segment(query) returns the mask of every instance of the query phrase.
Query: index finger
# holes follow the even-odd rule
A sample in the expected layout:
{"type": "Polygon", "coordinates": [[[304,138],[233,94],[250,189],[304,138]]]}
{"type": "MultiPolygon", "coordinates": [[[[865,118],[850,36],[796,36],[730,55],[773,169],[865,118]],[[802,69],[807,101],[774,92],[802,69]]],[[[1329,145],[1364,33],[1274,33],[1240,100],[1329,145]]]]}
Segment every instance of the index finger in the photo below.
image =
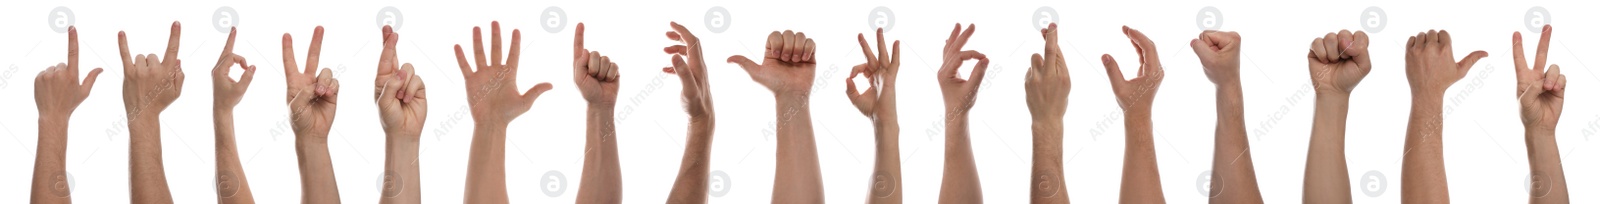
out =
{"type": "Polygon", "coordinates": [[[124,69],[129,69],[133,67],[132,56],[129,51],[128,46],[126,35],[124,31],[119,31],[118,36],[118,40],[120,53],[124,69]]]}
{"type": "Polygon", "coordinates": [[[586,52],[584,46],[584,23],[578,23],[575,29],[575,36],[573,41],[574,43],[573,50],[573,54],[574,59],[579,57],[586,52]]]}
{"type": "Polygon", "coordinates": [[[166,52],[165,57],[162,62],[165,64],[177,63],[177,57],[180,41],[181,27],[179,22],[175,21],[172,25],[169,38],[169,41],[166,52]]]}
{"type": "Polygon", "coordinates": [[[377,73],[381,75],[394,72],[396,68],[394,62],[396,62],[396,46],[398,39],[398,34],[393,32],[387,25],[384,30],[383,43],[379,61],[378,71],[377,73]]]}
{"type": "Polygon", "coordinates": [[[232,54],[232,49],[233,49],[236,36],[236,31],[237,31],[236,27],[231,28],[223,49],[219,57],[219,61],[222,59],[228,59],[232,54]]]}
{"type": "Polygon", "coordinates": [[[79,54],[78,43],[78,36],[74,25],[68,28],[68,38],[68,68],[73,72],[72,76],[76,77],[76,69],[78,66],[78,58],[79,54]]]}

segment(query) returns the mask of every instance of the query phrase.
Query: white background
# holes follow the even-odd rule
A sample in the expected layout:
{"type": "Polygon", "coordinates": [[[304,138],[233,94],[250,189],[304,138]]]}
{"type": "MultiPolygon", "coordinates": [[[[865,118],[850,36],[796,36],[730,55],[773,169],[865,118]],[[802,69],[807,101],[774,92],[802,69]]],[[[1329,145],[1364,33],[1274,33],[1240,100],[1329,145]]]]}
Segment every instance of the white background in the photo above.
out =
{"type": "Polygon", "coordinates": [[[163,156],[171,192],[178,203],[214,203],[214,158],[209,69],[227,36],[212,26],[212,13],[224,5],[237,9],[239,32],[235,51],[262,69],[235,115],[239,155],[258,203],[295,203],[299,198],[298,168],[283,98],[281,34],[294,34],[297,59],[303,60],[314,25],[326,26],[322,65],[334,69],[344,86],[337,120],[328,142],[343,201],[351,203],[376,203],[385,141],[367,90],[381,44],[376,17],[380,8],[392,5],[403,12],[399,60],[413,63],[430,88],[430,112],[421,147],[423,200],[428,203],[461,202],[472,124],[451,45],[471,43],[470,29],[498,19],[506,30],[522,28],[524,41],[519,88],[547,81],[556,85],[510,127],[506,145],[507,185],[513,203],[564,203],[573,201],[582,171],[584,102],[570,81],[568,64],[573,26],[586,21],[589,49],[600,51],[625,69],[616,115],[626,202],[655,203],[666,199],[682,156],[686,120],[679,98],[680,81],[657,70],[671,63],[660,47],[676,44],[663,37],[670,20],[683,23],[702,39],[718,114],[710,169],[730,175],[712,190],[728,192],[709,201],[717,203],[770,202],[774,160],[774,105],[769,92],[724,58],[738,54],[760,57],[768,31],[788,29],[802,31],[817,41],[818,70],[811,110],[827,199],[838,204],[864,201],[874,153],[871,124],[842,97],[850,66],[864,61],[854,35],[869,32],[868,13],[876,6],[892,8],[896,21],[886,37],[903,42],[900,100],[903,189],[906,203],[933,203],[937,200],[943,159],[942,104],[933,74],[941,62],[939,49],[954,23],[976,23],[979,28],[965,49],[983,51],[993,60],[969,129],[986,202],[1019,204],[1028,198],[1031,135],[1022,86],[1029,55],[1043,51],[1032,12],[1044,5],[1057,10],[1062,26],[1061,44],[1075,82],[1065,123],[1065,174],[1070,198],[1079,203],[1116,202],[1123,158],[1123,124],[1097,55],[1111,52],[1132,77],[1138,57],[1118,28],[1124,24],[1143,31],[1156,43],[1168,74],[1154,105],[1155,143],[1165,196],[1172,203],[1206,202],[1200,188],[1212,157],[1215,96],[1187,42],[1198,34],[1197,11],[1211,5],[1223,12],[1222,30],[1239,31],[1244,38],[1241,74],[1246,93],[1246,121],[1262,195],[1270,204],[1299,202],[1315,95],[1309,84],[1305,56],[1311,39],[1342,29],[1361,30],[1362,10],[1376,5],[1388,13],[1386,27],[1371,33],[1374,69],[1351,97],[1346,143],[1353,198],[1360,203],[1398,203],[1402,146],[1409,104],[1402,49],[1407,37],[1428,29],[1449,29],[1458,58],[1475,49],[1491,53],[1446,93],[1445,155],[1452,200],[1487,203],[1526,203],[1527,158],[1515,100],[1510,34],[1523,30],[1530,56],[1538,38],[1522,22],[1533,5],[1549,9],[1555,29],[1548,60],[1565,68],[1571,92],[1556,135],[1574,203],[1600,203],[1600,177],[1594,132],[1600,131],[1600,111],[1594,108],[1598,79],[1579,56],[1597,56],[1594,5],[1578,1],[1414,2],[1057,1],[895,2],[857,1],[631,1],[455,1],[428,2],[310,1],[170,2],[90,1],[17,1],[0,8],[0,27],[8,28],[0,43],[0,94],[4,95],[0,145],[0,203],[24,203],[28,198],[31,169],[37,145],[37,114],[31,101],[31,75],[65,60],[65,34],[50,29],[50,11],[60,5],[72,9],[81,39],[81,73],[97,67],[107,68],[93,92],[72,117],[66,167],[74,179],[74,200],[83,203],[121,203],[129,200],[126,124],[120,100],[121,71],[114,34],[127,30],[133,53],[162,53],[171,20],[183,22],[184,95],[162,114],[163,156]],[[564,30],[552,33],[541,28],[541,11],[554,5],[566,11],[564,30]],[[706,30],[705,12],[716,5],[731,11],[725,33],[706,30]],[[549,170],[563,173],[567,183],[541,184],[549,170]],[[1388,182],[1371,183],[1367,171],[1381,172],[1388,182]],[[1383,185],[1382,194],[1369,197],[1362,189],[1383,185]],[[542,190],[565,189],[561,195],[547,196],[542,190]]]}

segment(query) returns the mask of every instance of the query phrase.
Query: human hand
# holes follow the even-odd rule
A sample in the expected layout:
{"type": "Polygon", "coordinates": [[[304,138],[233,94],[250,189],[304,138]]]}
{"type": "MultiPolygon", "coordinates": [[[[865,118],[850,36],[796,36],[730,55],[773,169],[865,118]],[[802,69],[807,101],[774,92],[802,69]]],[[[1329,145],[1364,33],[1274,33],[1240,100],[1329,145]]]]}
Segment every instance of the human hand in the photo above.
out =
{"type": "Polygon", "coordinates": [[[620,78],[617,65],[610,60],[608,56],[603,56],[597,51],[589,51],[584,46],[584,24],[580,23],[576,27],[574,43],[573,78],[583,96],[590,105],[610,108],[615,106],[620,78]]]}
{"type": "Polygon", "coordinates": [[[1047,28],[1040,31],[1045,41],[1044,54],[1034,54],[1031,61],[1031,65],[1025,77],[1025,87],[1028,107],[1035,121],[1045,120],[1058,121],[1063,118],[1066,110],[1067,99],[1071,89],[1070,75],[1058,43],[1058,26],[1053,23],[1047,28]]]}
{"type": "Polygon", "coordinates": [[[1517,87],[1517,94],[1521,107],[1522,120],[1526,128],[1532,129],[1537,128],[1544,130],[1554,130],[1560,116],[1563,107],[1566,78],[1561,72],[1559,66],[1551,64],[1548,70],[1544,69],[1552,30],[1552,26],[1546,25],[1541,33],[1541,37],[1536,51],[1535,62],[1531,70],[1526,60],[1520,32],[1515,32],[1513,36],[1513,59],[1516,67],[1517,87]]]}
{"type": "Polygon", "coordinates": [[[1451,40],[1449,32],[1430,30],[1425,33],[1421,33],[1409,39],[1407,44],[1406,65],[1407,78],[1414,96],[1426,96],[1441,97],[1447,88],[1454,83],[1463,78],[1478,60],[1487,56],[1487,52],[1479,50],[1473,52],[1458,62],[1453,60],[1451,40]]]}
{"type": "Polygon", "coordinates": [[[944,101],[947,117],[954,116],[963,116],[974,106],[978,89],[986,73],[987,66],[989,62],[985,55],[974,50],[961,50],[965,44],[975,31],[975,25],[970,24],[963,33],[958,22],[946,42],[943,52],[944,61],[937,75],[944,101]],[[973,60],[974,59],[979,61],[972,70],[967,79],[960,79],[957,75],[958,70],[965,60],[973,60]]]}
{"type": "Polygon", "coordinates": [[[320,73],[316,72],[318,66],[321,46],[324,30],[320,25],[314,31],[303,72],[297,67],[291,35],[286,32],[283,36],[283,46],[282,50],[287,91],[286,97],[294,130],[299,136],[310,135],[316,138],[325,140],[335,116],[339,87],[339,82],[334,78],[330,69],[322,68],[320,73]]]}
{"type": "Polygon", "coordinates": [[[1107,54],[1102,56],[1102,60],[1120,106],[1126,111],[1131,109],[1149,111],[1156,93],[1164,76],[1164,71],[1160,63],[1154,43],[1141,32],[1124,26],[1122,30],[1139,53],[1141,65],[1138,75],[1133,79],[1125,80],[1119,66],[1111,55],[1107,54]]]}
{"type": "Polygon", "coordinates": [[[248,65],[245,58],[232,52],[237,31],[234,27],[230,32],[224,47],[212,71],[211,77],[213,82],[214,109],[221,111],[231,111],[241,100],[248,88],[253,78],[256,68],[255,66],[248,65]],[[236,64],[245,69],[245,73],[241,75],[239,80],[236,81],[229,76],[230,69],[236,64]]]}
{"type": "Polygon", "coordinates": [[[758,64],[742,55],[735,55],[728,58],[726,62],[739,64],[753,80],[765,86],[776,95],[808,97],[812,87],[816,63],[814,56],[815,43],[802,32],[795,32],[786,30],[782,32],[773,31],[769,36],[764,61],[758,64]]]}
{"type": "Polygon", "coordinates": [[[680,42],[684,44],[665,47],[664,52],[673,55],[671,67],[662,68],[663,72],[679,76],[683,84],[682,99],[684,103],[685,111],[689,114],[692,121],[710,121],[714,114],[709,86],[709,79],[706,74],[704,60],[699,39],[685,27],[672,21],[671,26],[673,30],[666,33],[668,39],[680,42]]]}
{"type": "Polygon", "coordinates": [[[400,63],[397,57],[396,45],[400,36],[389,26],[385,26],[382,30],[383,47],[378,64],[375,80],[374,95],[385,132],[395,134],[413,137],[420,136],[427,114],[427,100],[424,81],[417,74],[410,63],[400,63]]]}
{"type": "Polygon", "coordinates": [[[103,68],[94,68],[80,84],[78,78],[78,48],[77,33],[75,27],[69,27],[67,63],[54,65],[42,71],[36,76],[34,88],[34,97],[39,114],[41,118],[53,118],[66,119],[74,112],[75,108],[83,102],[89,94],[99,74],[103,72],[103,68]]]}
{"type": "Polygon", "coordinates": [[[1316,38],[1311,44],[1310,51],[1308,55],[1309,69],[1312,78],[1313,84],[1317,91],[1334,91],[1338,93],[1347,94],[1351,93],[1356,86],[1371,70],[1371,62],[1367,51],[1369,40],[1367,34],[1362,31],[1357,31],[1353,34],[1347,30],[1342,30],[1336,34],[1331,32],[1320,38],[1316,38]]]}
{"type": "Polygon", "coordinates": [[[517,93],[516,79],[520,52],[520,30],[513,29],[509,52],[502,62],[500,29],[497,21],[492,23],[492,51],[490,55],[484,54],[481,31],[478,26],[473,29],[474,52],[477,69],[475,71],[468,61],[460,45],[455,45],[455,53],[467,84],[467,94],[474,119],[479,123],[506,125],[513,119],[528,111],[539,96],[553,87],[550,83],[539,83],[521,94],[517,93]],[[485,56],[490,56],[492,62],[486,61],[485,56]]]}
{"type": "Polygon", "coordinates": [[[1220,86],[1225,85],[1239,85],[1239,53],[1241,45],[1241,37],[1235,32],[1228,32],[1208,30],[1201,33],[1197,39],[1191,40],[1191,46],[1203,65],[1204,70],[1208,78],[1215,84],[1220,86]]]}
{"type": "Polygon", "coordinates": [[[179,45],[180,25],[177,21],[172,24],[168,45],[164,60],[154,54],[141,54],[136,56],[130,55],[127,42],[127,38],[125,32],[119,32],[119,44],[125,70],[125,77],[123,87],[123,97],[128,119],[142,118],[144,113],[154,113],[158,115],[181,94],[184,75],[181,69],[181,63],[177,56],[179,45]]]}
{"type": "Polygon", "coordinates": [[[862,113],[870,118],[876,119],[887,113],[892,113],[894,105],[885,100],[879,100],[883,98],[893,97],[893,92],[884,90],[893,89],[900,63],[899,41],[895,40],[893,55],[889,55],[883,33],[883,28],[878,28],[877,33],[877,53],[875,57],[864,35],[858,34],[858,39],[867,62],[853,67],[850,76],[846,78],[847,90],[847,97],[862,113]],[[866,77],[871,85],[863,92],[859,92],[852,79],[859,75],[866,77]],[[880,97],[880,90],[884,94],[880,97]]]}

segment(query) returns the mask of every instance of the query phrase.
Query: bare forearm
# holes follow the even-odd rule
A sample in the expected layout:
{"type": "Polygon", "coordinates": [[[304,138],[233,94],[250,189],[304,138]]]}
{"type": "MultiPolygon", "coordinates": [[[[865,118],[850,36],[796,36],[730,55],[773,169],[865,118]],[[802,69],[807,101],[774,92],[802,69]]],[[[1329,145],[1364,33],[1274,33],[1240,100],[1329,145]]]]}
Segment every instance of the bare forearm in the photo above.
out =
{"type": "Polygon", "coordinates": [[[507,125],[503,123],[480,121],[475,127],[474,136],[471,146],[467,174],[465,203],[508,203],[505,184],[504,143],[507,125]]]}
{"type": "Polygon", "coordinates": [[[1220,186],[1211,189],[1210,198],[1212,203],[1263,203],[1255,177],[1248,139],[1244,125],[1242,89],[1237,81],[1231,84],[1222,84],[1217,86],[1217,122],[1213,161],[1212,182],[1221,182],[1213,186],[1220,186]]]}
{"type": "Polygon", "coordinates": [[[129,118],[130,142],[130,178],[132,186],[132,203],[173,203],[165,177],[162,158],[159,120],[156,113],[129,118]]]}
{"type": "Polygon", "coordinates": [[[218,203],[241,204],[255,203],[237,153],[232,110],[214,110],[215,139],[216,183],[218,203]]]}
{"type": "Polygon", "coordinates": [[[621,183],[620,170],[616,146],[616,138],[614,124],[614,109],[608,105],[591,105],[588,111],[588,116],[586,136],[585,159],[580,187],[578,192],[577,203],[621,203],[621,183]]]}
{"type": "Polygon", "coordinates": [[[1153,145],[1153,134],[1150,109],[1146,108],[1142,109],[1136,108],[1124,111],[1126,139],[1122,183],[1120,197],[1122,203],[1164,203],[1164,196],[1160,184],[1160,177],[1153,145]]]}
{"type": "Polygon", "coordinates": [[[898,137],[900,132],[898,123],[891,110],[889,114],[880,114],[879,118],[874,121],[876,146],[874,170],[871,186],[871,196],[868,203],[881,204],[897,204],[903,201],[901,169],[898,137]]]}
{"type": "Polygon", "coordinates": [[[1349,96],[1345,93],[1330,93],[1318,92],[1304,180],[1302,203],[1352,203],[1348,171],[1344,150],[1344,137],[1348,108],[1349,96]]]}
{"type": "Polygon", "coordinates": [[[67,142],[68,118],[64,116],[48,116],[41,114],[38,123],[39,133],[36,158],[33,171],[31,197],[31,203],[70,203],[71,199],[65,172],[65,157],[67,142]]]}
{"type": "Polygon", "coordinates": [[[709,157],[711,149],[714,120],[707,118],[691,118],[686,138],[687,142],[680,165],[680,169],[667,203],[707,203],[707,189],[709,173],[709,157]]]}
{"type": "Polygon", "coordinates": [[[386,142],[385,161],[385,170],[381,192],[380,203],[389,204],[413,204],[420,203],[420,174],[419,167],[420,163],[418,153],[420,133],[390,132],[386,142]]]}
{"type": "Polygon", "coordinates": [[[1030,178],[1031,196],[1031,203],[1068,203],[1069,199],[1065,188],[1062,157],[1064,132],[1061,119],[1055,118],[1054,120],[1046,119],[1034,119],[1033,126],[1033,150],[1032,173],[1030,178]]]}
{"type": "Polygon", "coordinates": [[[1407,184],[1402,186],[1402,202],[1413,203],[1448,201],[1448,189],[1442,157],[1442,99],[1441,95],[1414,95],[1406,137],[1403,168],[1402,173],[1402,183],[1407,184]]]}
{"type": "Polygon", "coordinates": [[[945,159],[942,183],[940,193],[940,203],[982,203],[981,187],[971,147],[968,132],[968,118],[964,113],[951,114],[947,113],[945,127],[945,159]]]}
{"type": "MultiPolygon", "coordinates": [[[[327,148],[326,135],[298,135],[296,145],[302,189],[302,203],[340,203],[339,196],[332,164],[327,148]]],[[[300,134],[327,134],[325,133],[296,133],[300,134]]]]}
{"type": "Polygon", "coordinates": [[[824,196],[822,182],[809,110],[809,96],[805,94],[777,94],[777,125],[778,141],[776,155],[777,159],[772,201],[776,203],[821,203],[824,196]]]}
{"type": "Polygon", "coordinates": [[[1526,135],[1526,143],[1529,157],[1532,180],[1530,194],[1530,203],[1570,203],[1566,184],[1553,129],[1537,130],[1537,128],[1528,128],[1526,135]]]}

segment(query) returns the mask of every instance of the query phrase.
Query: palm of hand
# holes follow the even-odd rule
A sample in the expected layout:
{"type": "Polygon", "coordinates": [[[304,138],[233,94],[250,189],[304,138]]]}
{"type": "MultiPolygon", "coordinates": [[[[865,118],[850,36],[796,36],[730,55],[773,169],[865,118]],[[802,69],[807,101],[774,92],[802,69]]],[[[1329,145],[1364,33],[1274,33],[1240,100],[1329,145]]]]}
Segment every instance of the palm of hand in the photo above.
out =
{"type": "Polygon", "coordinates": [[[123,96],[126,110],[130,119],[146,113],[154,113],[158,114],[171,104],[181,94],[184,75],[181,69],[181,62],[177,58],[178,37],[180,36],[180,25],[175,22],[172,27],[165,59],[153,54],[142,54],[134,56],[129,55],[126,34],[119,32],[119,43],[123,59],[125,77],[123,87],[123,96]]]}
{"type": "Polygon", "coordinates": [[[1551,65],[1545,70],[1546,57],[1550,38],[1553,28],[1547,24],[1543,29],[1541,38],[1537,48],[1537,53],[1534,64],[1530,68],[1525,57],[1520,31],[1513,34],[1513,57],[1516,69],[1517,85],[1517,94],[1521,107],[1521,112],[1524,125],[1533,128],[1553,130],[1559,119],[1564,105],[1564,95],[1566,84],[1566,77],[1562,74],[1559,66],[1551,65]]]}
{"type": "Polygon", "coordinates": [[[1026,74],[1025,85],[1027,104],[1034,119],[1053,119],[1058,120],[1064,117],[1068,95],[1071,89],[1070,75],[1058,44],[1058,27],[1053,23],[1042,31],[1045,41],[1044,55],[1037,54],[1033,55],[1031,67],[1026,74]]]}
{"type": "Polygon", "coordinates": [[[1117,97],[1119,105],[1125,110],[1136,109],[1149,110],[1159,87],[1164,77],[1164,70],[1160,64],[1155,45],[1141,32],[1125,26],[1121,29],[1139,53],[1141,65],[1136,78],[1125,80],[1120,67],[1111,55],[1107,54],[1102,56],[1102,61],[1112,85],[1113,91],[1117,97]]]}
{"type": "Polygon", "coordinates": [[[330,130],[331,124],[335,117],[338,95],[340,86],[330,69],[324,68],[319,72],[317,70],[323,33],[323,28],[319,25],[314,31],[313,38],[308,51],[303,72],[299,67],[294,55],[292,37],[286,33],[283,38],[283,57],[285,70],[286,98],[290,108],[290,116],[292,120],[292,125],[297,135],[306,135],[317,137],[312,139],[326,139],[326,135],[330,130]]]}
{"type": "Polygon", "coordinates": [[[887,100],[879,100],[883,98],[895,97],[891,95],[884,95],[880,98],[880,94],[894,94],[884,90],[893,89],[899,66],[899,41],[894,41],[894,49],[892,57],[885,46],[886,42],[884,38],[883,31],[880,27],[877,31],[877,54],[873,55],[873,50],[869,45],[864,35],[858,35],[858,39],[867,62],[855,66],[846,81],[847,87],[847,97],[863,114],[874,118],[887,114],[892,114],[894,110],[888,107],[894,106],[887,100]],[[871,85],[865,92],[859,92],[852,79],[858,75],[864,75],[871,85]]]}
{"type": "Polygon", "coordinates": [[[666,32],[667,38],[684,44],[665,47],[664,52],[673,55],[672,66],[663,68],[663,72],[679,76],[683,84],[682,97],[686,112],[694,119],[708,119],[714,115],[705,68],[704,60],[698,38],[682,25],[673,22],[669,24],[674,30],[666,32]]]}
{"type": "Polygon", "coordinates": [[[470,66],[461,45],[455,45],[455,51],[462,73],[466,80],[468,101],[474,118],[478,123],[498,123],[502,125],[528,111],[536,98],[544,92],[551,89],[552,85],[548,83],[540,83],[521,94],[517,93],[516,79],[520,52],[520,30],[513,30],[508,54],[501,55],[501,46],[500,27],[498,22],[492,22],[492,28],[491,54],[485,55],[483,48],[481,29],[475,26],[473,31],[475,60],[477,67],[476,71],[470,66]],[[485,57],[492,58],[487,61],[485,57]]]}
{"type": "Polygon", "coordinates": [[[401,65],[396,56],[395,46],[399,37],[399,33],[394,33],[391,27],[385,26],[383,30],[384,47],[380,57],[377,75],[375,79],[375,99],[379,109],[379,113],[386,132],[395,133],[403,133],[399,135],[419,136],[427,115],[427,103],[424,85],[422,79],[416,75],[413,67],[408,63],[401,65]]]}
{"type": "Polygon", "coordinates": [[[947,115],[963,114],[975,105],[977,92],[986,73],[987,66],[989,62],[985,55],[974,50],[961,50],[975,31],[975,25],[969,25],[965,31],[961,31],[961,26],[957,24],[949,37],[943,50],[943,63],[937,75],[946,108],[947,115]],[[967,79],[961,79],[956,73],[965,60],[978,60],[967,79]]]}
{"type": "Polygon", "coordinates": [[[96,68],[89,73],[87,77],[83,79],[80,85],[78,78],[78,48],[77,35],[75,27],[68,27],[68,62],[64,64],[58,64],[43,71],[35,78],[34,93],[36,103],[40,116],[47,116],[51,114],[58,114],[67,118],[86,98],[90,92],[99,74],[104,70],[100,68],[96,68]]]}
{"type": "Polygon", "coordinates": [[[251,83],[256,70],[254,66],[248,65],[243,57],[235,54],[231,52],[236,34],[236,29],[233,29],[230,33],[223,50],[217,62],[212,71],[214,108],[230,110],[238,104],[251,83]],[[229,75],[231,67],[236,64],[245,69],[239,80],[235,81],[229,75]]]}

